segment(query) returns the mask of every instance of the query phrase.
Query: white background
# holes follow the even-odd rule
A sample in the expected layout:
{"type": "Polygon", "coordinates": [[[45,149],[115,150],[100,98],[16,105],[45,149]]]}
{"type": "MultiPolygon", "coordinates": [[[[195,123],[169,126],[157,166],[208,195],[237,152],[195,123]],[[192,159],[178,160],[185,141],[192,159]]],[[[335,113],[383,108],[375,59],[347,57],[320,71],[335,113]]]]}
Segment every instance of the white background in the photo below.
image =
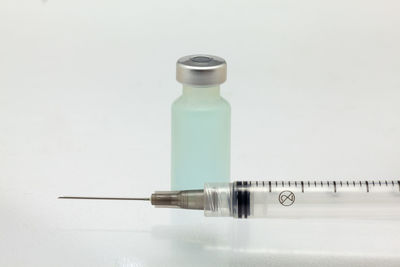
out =
{"type": "Polygon", "coordinates": [[[180,86],[175,80],[175,62],[180,56],[196,53],[207,53],[221,56],[228,61],[228,79],[221,92],[232,105],[232,179],[393,179],[399,178],[400,139],[399,104],[400,94],[400,21],[398,1],[286,1],[109,1],[1,0],[0,5],[0,266],[242,266],[246,265],[295,266],[399,266],[400,231],[397,221],[311,221],[206,219],[199,213],[153,209],[146,203],[73,201],[57,200],[58,195],[146,196],[155,190],[168,189],[170,152],[170,104],[180,93],[180,86]]]}

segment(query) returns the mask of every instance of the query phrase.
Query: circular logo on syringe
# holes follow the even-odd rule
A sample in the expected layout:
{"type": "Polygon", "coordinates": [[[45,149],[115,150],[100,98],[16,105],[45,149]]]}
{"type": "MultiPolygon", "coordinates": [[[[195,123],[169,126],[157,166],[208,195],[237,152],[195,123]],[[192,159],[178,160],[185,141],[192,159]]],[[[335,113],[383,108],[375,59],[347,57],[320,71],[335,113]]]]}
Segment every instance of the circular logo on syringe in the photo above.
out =
{"type": "Polygon", "coordinates": [[[295,199],[295,196],[293,192],[289,191],[282,191],[279,195],[279,202],[284,206],[290,206],[294,203],[295,199]]]}

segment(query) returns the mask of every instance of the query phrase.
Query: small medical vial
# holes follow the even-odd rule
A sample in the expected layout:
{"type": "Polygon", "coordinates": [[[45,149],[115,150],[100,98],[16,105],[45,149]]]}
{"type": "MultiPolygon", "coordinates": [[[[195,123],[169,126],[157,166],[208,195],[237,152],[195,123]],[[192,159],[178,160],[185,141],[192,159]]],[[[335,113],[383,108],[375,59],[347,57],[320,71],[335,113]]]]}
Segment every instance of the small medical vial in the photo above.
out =
{"type": "Polygon", "coordinates": [[[181,96],[175,100],[172,106],[172,112],[171,183],[171,190],[177,190],[203,188],[205,182],[229,182],[230,178],[230,105],[220,94],[220,86],[226,79],[227,66],[225,60],[217,56],[205,55],[193,55],[180,58],[177,63],[176,77],[177,81],[183,84],[183,91],[181,96]]]}

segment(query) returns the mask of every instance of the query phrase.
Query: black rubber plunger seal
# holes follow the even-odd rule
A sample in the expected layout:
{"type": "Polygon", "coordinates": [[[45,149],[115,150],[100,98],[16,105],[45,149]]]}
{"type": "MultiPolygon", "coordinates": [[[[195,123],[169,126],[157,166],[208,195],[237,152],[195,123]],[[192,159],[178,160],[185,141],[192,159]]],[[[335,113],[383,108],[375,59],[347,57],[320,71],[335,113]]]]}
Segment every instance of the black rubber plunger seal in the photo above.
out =
{"type": "Polygon", "coordinates": [[[248,189],[248,182],[244,181],[246,182],[236,182],[235,185],[235,189],[234,202],[237,202],[233,204],[237,207],[237,217],[240,218],[247,218],[250,214],[250,192],[248,189]]]}

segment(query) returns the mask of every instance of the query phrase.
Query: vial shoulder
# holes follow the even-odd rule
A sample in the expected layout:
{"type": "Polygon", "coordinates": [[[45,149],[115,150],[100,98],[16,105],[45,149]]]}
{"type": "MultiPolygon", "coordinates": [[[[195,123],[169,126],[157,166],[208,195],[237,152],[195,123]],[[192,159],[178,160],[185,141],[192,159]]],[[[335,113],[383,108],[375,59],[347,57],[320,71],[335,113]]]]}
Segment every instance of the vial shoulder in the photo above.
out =
{"type": "Polygon", "coordinates": [[[172,107],[179,105],[182,105],[183,101],[184,103],[183,96],[181,95],[172,102],[172,107]]]}
{"type": "Polygon", "coordinates": [[[221,109],[225,109],[230,110],[230,105],[228,101],[222,97],[220,97],[210,100],[195,100],[186,98],[182,96],[179,96],[172,104],[172,109],[221,109]]]}
{"type": "Polygon", "coordinates": [[[228,109],[230,110],[231,109],[231,105],[230,104],[225,98],[221,97],[220,98],[221,105],[222,105],[228,109]]]}

